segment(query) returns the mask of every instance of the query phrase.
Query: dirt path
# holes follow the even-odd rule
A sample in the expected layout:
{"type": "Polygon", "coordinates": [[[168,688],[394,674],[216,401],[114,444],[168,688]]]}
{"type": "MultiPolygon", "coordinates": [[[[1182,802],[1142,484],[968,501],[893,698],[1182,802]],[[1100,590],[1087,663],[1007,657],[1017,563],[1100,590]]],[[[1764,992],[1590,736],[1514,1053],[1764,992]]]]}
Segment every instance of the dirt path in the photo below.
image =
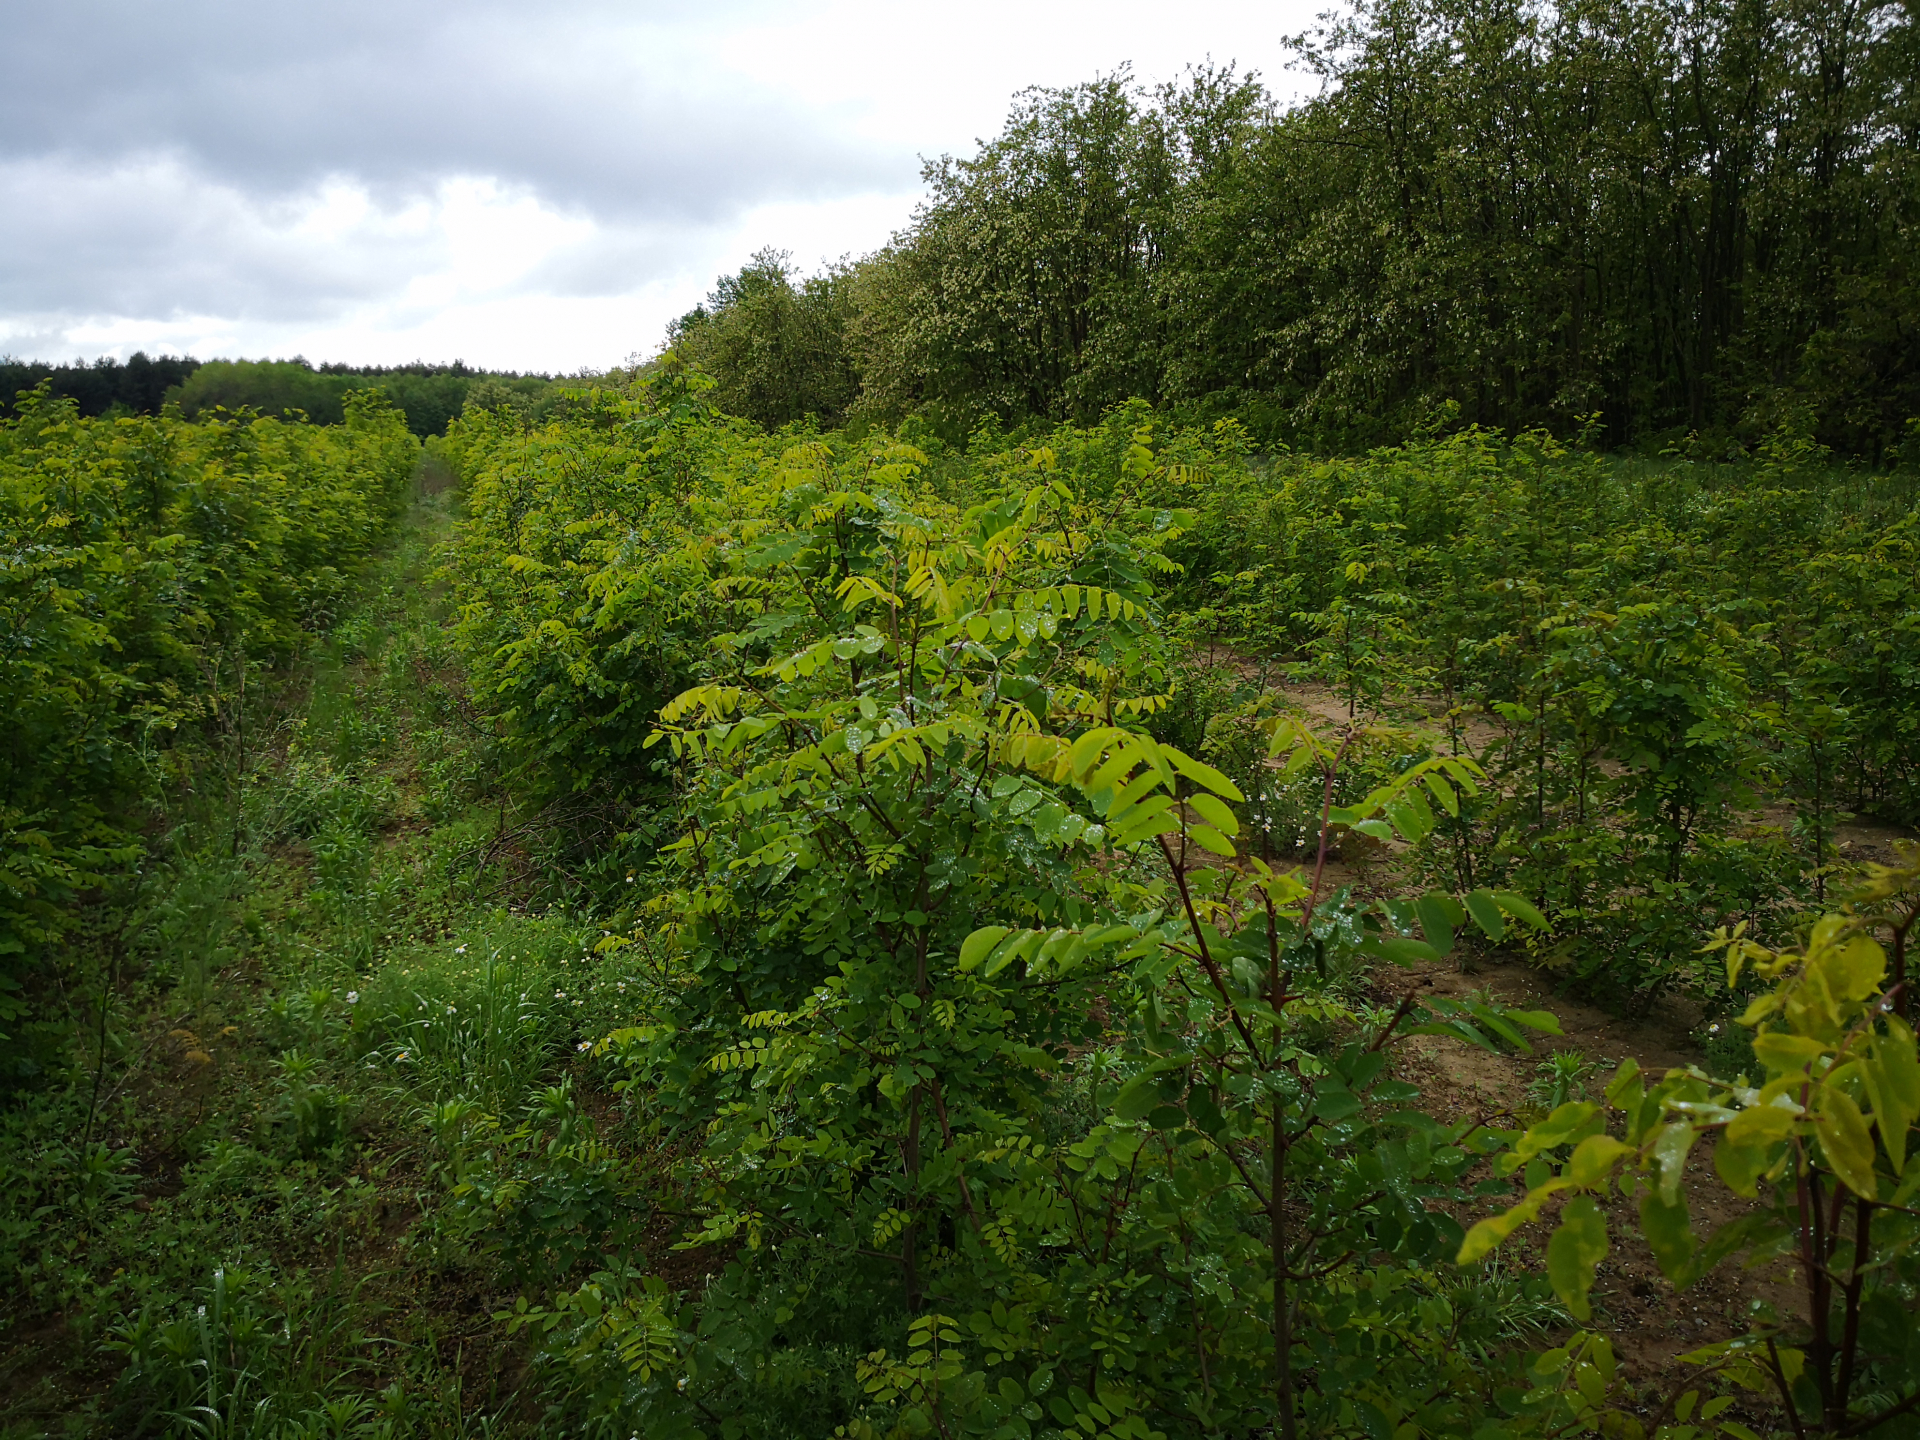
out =
{"type": "MultiPolygon", "coordinates": [[[[1402,1074],[1422,1088],[1425,1107],[1442,1121],[1506,1113],[1523,1118],[1541,1109],[1527,1089],[1553,1052],[1573,1051],[1594,1065],[1587,1096],[1596,1099],[1619,1064],[1630,1057],[1652,1078],[1701,1061],[1688,1036],[1698,1015],[1680,1001],[1641,1020],[1627,1020],[1555,992],[1547,976],[1520,963],[1499,960],[1467,973],[1448,964],[1377,977],[1385,983],[1414,986],[1420,994],[1462,999],[1472,996],[1510,1007],[1549,1011],[1559,1020],[1563,1036],[1541,1038],[1533,1055],[1496,1055],[1451,1038],[1415,1036],[1402,1051],[1402,1074]]],[[[1605,1201],[1614,1248],[1597,1273],[1594,1326],[1612,1337],[1628,1379],[1652,1394],[1686,1382],[1691,1371],[1676,1358],[1703,1345],[1742,1333],[1748,1306],[1759,1300],[1789,1309],[1798,1295],[1779,1265],[1749,1272],[1726,1264],[1684,1293],[1674,1291],[1635,1232],[1634,1202],[1616,1194],[1605,1201]]],[[[1702,1144],[1690,1158],[1683,1187],[1695,1220],[1710,1228],[1747,1214],[1751,1206],[1726,1190],[1713,1175],[1710,1144],[1702,1144]]],[[[1550,1216],[1507,1244],[1507,1254],[1530,1268],[1543,1269],[1545,1243],[1552,1227],[1550,1216]]],[[[1490,1200],[1480,1214],[1493,1213],[1499,1203],[1490,1200]]]]}

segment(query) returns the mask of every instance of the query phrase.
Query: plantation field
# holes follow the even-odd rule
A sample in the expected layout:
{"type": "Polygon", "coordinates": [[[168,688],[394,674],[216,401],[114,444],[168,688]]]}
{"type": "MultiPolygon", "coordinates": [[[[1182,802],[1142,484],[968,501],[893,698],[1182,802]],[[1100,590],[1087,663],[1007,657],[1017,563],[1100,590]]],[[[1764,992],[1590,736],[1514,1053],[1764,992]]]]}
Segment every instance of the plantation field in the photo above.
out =
{"type": "Polygon", "coordinates": [[[6,903],[10,1089],[0,1119],[0,1434],[294,1436],[1443,1436],[1778,1433],[1911,1430],[1920,1075],[1903,979],[1920,866],[1904,845],[1920,806],[1915,476],[1845,466],[1788,426],[1739,464],[1613,457],[1544,436],[1460,429],[1345,458],[1260,448],[1231,420],[1194,427],[1136,401],[1084,426],[769,432],[714,410],[712,381],[670,356],[630,383],[573,392],[544,415],[474,406],[424,448],[376,401],[331,428],[248,419],[95,421],[32,405],[0,432],[13,645],[6,903]]]}

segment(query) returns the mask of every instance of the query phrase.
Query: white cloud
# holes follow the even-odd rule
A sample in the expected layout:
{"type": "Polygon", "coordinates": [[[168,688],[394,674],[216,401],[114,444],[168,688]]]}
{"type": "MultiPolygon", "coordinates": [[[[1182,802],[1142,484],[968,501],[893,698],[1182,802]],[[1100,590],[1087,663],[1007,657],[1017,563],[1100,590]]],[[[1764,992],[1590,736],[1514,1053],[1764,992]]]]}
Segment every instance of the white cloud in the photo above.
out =
{"type": "Polygon", "coordinates": [[[44,163],[0,167],[0,208],[49,191],[63,200],[0,239],[0,335],[0,353],[68,356],[148,352],[305,356],[373,363],[437,357],[506,368],[566,370],[605,365],[654,346],[671,318],[689,308],[711,284],[716,270],[776,237],[808,269],[883,239],[911,202],[911,195],[855,196],[817,202],[783,201],[752,207],[726,226],[601,222],[490,178],[451,177],[429,194],[387,204],[360,182],[335,177],[302,196],[261,201],[165,160],[48,178],[44,163]],[[129,252],[104,244],[85,278],[109,303],[96,309],[47,303],[28,288],[27,253],[83,247],[89,234],[137,238],[129,252]]]}
{"type": "Polygon", "coordinates": [[[1260,71],[1275,94],[1292,95],[1297,79],[1286,72],[1285,34],[1306,28],[1325,4],[1318,0],[1257,5],[1241,0],[1189,0],[1177,7],[1137,0],[975,0],[964,9],[905,11],[893,0],[824,0],[728,37],[725,62],[815,113],[840,113],[855,133],[877,143],[896,142],[904,132],[921,153],[958,152],[998,130],[1014,93],[1031,86],[1067,86],[1130,66],[1137,79],[1150,83],[1177,79],[1190,66],[1210,61],[1260,71]]]}

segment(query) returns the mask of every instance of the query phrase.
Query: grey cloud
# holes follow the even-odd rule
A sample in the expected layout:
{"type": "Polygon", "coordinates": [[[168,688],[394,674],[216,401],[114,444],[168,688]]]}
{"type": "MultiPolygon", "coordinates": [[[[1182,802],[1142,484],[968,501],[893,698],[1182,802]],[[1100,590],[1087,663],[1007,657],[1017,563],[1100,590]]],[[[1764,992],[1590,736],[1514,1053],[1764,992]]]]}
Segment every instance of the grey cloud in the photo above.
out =
{"type": "MultiPolygon", "coordinates": [[[[97,166],[137,156],[171,155],[213,179],[256,193],[289,193],[342,173],[395,193],[417,190],[450,173],[491,175],[533,186],[550,202],[603,216],[711,222],[760,199],[812,197],[910,181],[912,157],[849,142],[824,129],[819,119],[755,93],[743,82],[689,85],[692,75],[716,83],[684,5],[567,3],[535,6],[350,0],[288,5],[133,0],[2,6],[8,42],[0,50],[0,154],[18,160],[55,156],[97,166]]],[[[766,6],[735,2],[697,11],[700,29],[766,12],[766,6]]]]}
{"type": "Polygon", "coordinates": [[[591,225],[495,294],[612,295],[707,265],[718,236],[750,206],[909,188],[918,170],[911,153],[855,140],[834,116],[765,94],[727,71],[721,46],[729,28],[784,16],[776,0],[711,0],[700,8],[657,0],[468,0],[314,0],[290,5],[229,0],[0,0],[0,351],[69,354],[69,335],[117,318],[168,325],[207,316],[258,335],[379,312],[382,324],[424,323],[435,311],[431,288],[415,297],[415,279],[449,274],[448,232],[436,223],[406,224],[410,205],[434,206],[452,177],[487,178],[591,225]],[[365,191],[375,213],[331,236],[312,232],[318,199],[336,182],[365,191]]]}
{"type": "MultiPolygon", "coordinates": [[[[340,227],[339,235],[314,234],[325,213],[313,190],[278,201],[218,183],[176,161],[145,159],[112,164],[36,159],[0,163],[0,211],[11,219],[0,231],[0,315],[13,317],[3,348],[18,352],[41,341],[34,327],[62,328],[50,317],[107,316],[151,317],[214,316],[283,325],[323,321],[359,304],[406,307],[402,297],[413,277],[444,273],[452,262],[437,200],[381,208],[340,227]]],[[[712,240],[713,226],[687,221],[643,222],[630,217],[592,226],[552,251],[511,289],[567,296],[620,293],[653,276],[683,268],[712,240]]]]}
{"type": "Polygon", "coordinates": [[[390,289],[395,266],[404,274],[427,257],[426,246],[402,236],[357,237],[350,248],[287,242],[278,205],[260,203],[231,188],[210,185],[177,164],[154,162],[82,167],[45,159],[0,163],[0,210],[11,218],[0,230],[0,313],[43,314],[65,311],[100,315],[243,314],[295,320],[390,289]]]}

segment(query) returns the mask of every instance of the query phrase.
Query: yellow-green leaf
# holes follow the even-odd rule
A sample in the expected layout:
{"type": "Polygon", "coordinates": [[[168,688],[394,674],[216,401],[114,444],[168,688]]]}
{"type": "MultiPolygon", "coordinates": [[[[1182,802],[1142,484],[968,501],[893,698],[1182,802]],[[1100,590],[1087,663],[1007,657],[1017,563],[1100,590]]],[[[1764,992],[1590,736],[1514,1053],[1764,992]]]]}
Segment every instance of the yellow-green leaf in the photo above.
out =
{"type": "Polygon", "coordinates": [[[1240,833],[1239,821],[1227,804],[1212,794],[1196,793],[1188,798],[1187,803],[1204,821],[1223,834],[1231,837],[1240,833]]]}
{"type": "Polygon", "coordinates": [[[1531,1192],[1517,1204],[1506,1211],[1483,1219],[1468,1230],[1456,1258],[1456,1264],[1467,1265],[1481,1259],[1522,1225],[1537,1218],[1544,1200],[1559,1187],[1551,1183],[1531,1192]]]}
{"type": "Polygon", "coordinates": [[[1162,780],[1157,771],[1148,768],[1126,783],[1114,796],[1108,807],[1106,814],[1109,820],[1119,822],[1128,808],[1141,802],[1143,798],[1160,787],[1162,780]]]}
{"type": "Polygon", "coordinates": [[[1505,921],[1503,913],[1491,894],[1483,890],[1475,890],[1462,897],[1465,908],[1489,939],[1498,944],[1504,937],[1505,921]]]}
{"type": "Polygon", "coordinates": [[[1620,1159],[1632,1152],[1632,1148],[1621,1141],[1605,1134],[1589,1136],[1577,1146],[1565,1169],[1565,1178],[1571,1185],[1582,1188],[1596,1185],[1608,1175],[1620,1159]]]}
{"type": "Polygon", "coordinates": [[[1882,1067],[1877,1058],[1871,1057],[1857,1063],[1869,1101],[1872,1121],[1889,1153],[1892,1170],[1896,1175],[1904,1168],[1906,1131],[1909,1123],[1897,1099],[1890,1092],[1882,1067]]]}
{"type": "Polygon", "coordinates": [[[1641,1229],[1664,1275],[1677,1284],[1681,1282],[1697,1250],[1697,1242],[1691,1227],[1684,1196],[1666,1197],[1657,1190],[1650,1190],[1642,1198],[1640,1205],[1641,1229]]]}
{"type": "Polygon", "coordinates": [[[1492,893],[1494,901],[1506,914],[1537,930],[1543,931],[1550,928],[1546,917],[1526,898],[1514,892],[1500,891],[1492,893]]]}
{"type": "Polygon", "coordinates": [[[1889,1014],[1885,1019],[1886,1033],[1874,1041],[1873,1052],[1893,1093],[1909,1117],[1920,1116],[1920,1057],[1916,1057],[1916,1039],[1914,1033],[1900,1017],[1889,1014]]]}
{"type": "Polygon", "coordinates": [[[1187,755],[1173,746],[1161,746],[1161,752],[1174,769],[1189,779],[1231,802],[1243,802],[1245,797],[1238,787],[1220,771],[1187,755]]]}
{"type": "Polygon", "coordinates": [[[1722,1142],[1730,1141],[1736,1144],[1755,1143],[1770,1143],[1785,1139],[1791,1132],[1799,1111],[1777,1101],[1772,1103],[1751,1106],[1743,1110],[1727,1125],[1722,1142]]]}
{"type": "Polygon", "coordinates": [[[1232,842],[1212,827],[1205,824],[1194,824],[1188,827],[1187,834],[1190,839],[1213,853],[1229,858],[1235,857],[1237,852],[1232,842]]]}
{"type": "Polygon", "coordinates": [[[1178,829],[1178,823],[1171,818],[1173,801],[1165,795],[1155,795],[1142,803],[1125,807],[1114,807],[1105,812],[1104,819],[1110,831],[1117,833],[1145,826],[1157,817],[1168,817],[1168,829],[1178,829]]]}
{"type": "Polygon", "coordinates": [[[1665,1126],[1653,1145],[1653,1158],[1659,1172],[1658,1191],[1662,1202],[1669,1207],[1678,1202],[1680,1184],[1684,1174],[1685,1160],[1698,1134],[1691,1123],[1680,1121],[1665,1126]]]}
{"type": "Polygon", "coordinates": [[[976,930],[970,934],[962,944],[958,959],[959,970],[970,971],[977,967],[1009,932],[1009,926],[991,926],[976,930]]]}
{"type": "Polygon", "coordinates": [[[1111,755],[1079,783],[1090,794],[1120,786],[1142,757],[1134,736],[1124,736],[1111,755]]]}
{"type": "Polygon", "coordinates": [[[1886,970],[1885,956],[1879,945],[1866,935],[1856,934],[1843,943],[1822,951],[1817,945],[1809,960],[1809,964],[1821,962],[1829,988],[1845,999],[1858,1001],[1874,993],[1879,987],[1886,970]]]}
{"type": "Polygon", "coordinates": [[[1756,1195],[1758,1178],[1769,1168],[1772,1146],[1779,1142],[1760,1137],[1739,1141],[1724,1133],[1712,1152],[1716,1175],[1735,1193],[1751,1199],[1756,1195]]]}
{"type": "Polygon", "coordinates": [[[1814,1037],[1770,1031],[1756,1036],[1753,1045],[1755,1056],[1774,1074],[1803,1070],[1811,1063],[1827,1053],[1829,1047],[1814,1037]]]}
{"type": "Polygon", "coordinates": [[[1897,1017],[1887,1016],[1887,1033],[1873,1037],[1870,1057],[1860,1064],[1882,1143],[1886,1146],[1895,1175],[1905,1169],[1908,1130],[1920,1114],[1920,1064],[1916,1064],[1914,1036],[1897,1017]]]}
{"type": "Polygon", "coordinates": [[[1878,1198],[1874,1172],[1875,1150],[1867,1123],[1853,1100],[1838,1085],[1826,1084],[1821,1087],[1815,1121],[1824,1151],[1835,1172],[1857,1195],[1870,1200],[1878,1198]]]}
{"type": "Polygon", "coordinates": [[[1548,1275],[1556,1294],[1577,1318],[1585,1320],[1592,1316],[1588,1298],[1597,1266],[1605,1257],[1608,1247],[1605,1217],[1592,1197],[1581,1195],[1569,1202],[1563,1211],[1561,1224],[1553,1233],[1547,1248],[1548,1275]]]}
{"type": "Polygon", "coordinates": [[[1620,1063],[1615,1075],[1608,1085],[1605,1093],[1607,1102],[1618,1109],[1635,1110],[1644,1094],[1644,1087],[1638,1084],[1640,1068],[1636,1060],[1629,1057],[1620,1063]]]}
{"type": "Polygon", "coordinates": [[[1508,1158],[1509,1163],[1524,1161],[1567,1142],[1589,1125],[1598,1126],[1601,1111],[1599,1106],[1583,1101],[1572,1101],[1558,1107],[1544,1120],[1529,1129],[1514,1146],[1508,1158]]]}
{"type": "Polygon", "coordinates": [[[1163,812],[1150,815],[1145,820],[1133,823],[1122,830],[1110,830],[1108,838],[1114,846],[1124,847],[1149,840],[1156,836],[1176,832],[1181,828],[1178,822],[1163,812]]]}
{"type": "Polygon", "coordinates": [[[1124,738],[1120,732],[1108,727],[1095,727],[1077,738],[1071,745],[1068,758],[1071,772],[1076,779],[1085,779],[1109,743],[1117,737],[1124,738]]]}

